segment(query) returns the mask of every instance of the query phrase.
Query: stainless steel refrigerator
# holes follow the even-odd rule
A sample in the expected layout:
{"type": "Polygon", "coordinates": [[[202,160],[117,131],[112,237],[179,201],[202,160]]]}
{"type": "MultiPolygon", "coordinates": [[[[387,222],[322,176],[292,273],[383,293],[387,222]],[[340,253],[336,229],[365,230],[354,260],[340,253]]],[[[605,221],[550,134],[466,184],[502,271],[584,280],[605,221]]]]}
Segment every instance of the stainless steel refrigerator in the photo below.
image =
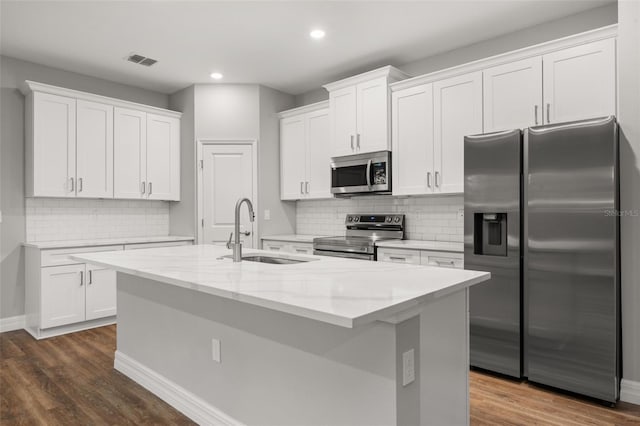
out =
{"type": "Polygon", "coordinates": [[[618,171],[618,127],[614,117],[596,119],[465,137],[465,268],[489,271],[492,275],[491,281],[470,289],[470,327],[471,365],[615,403],[619,395],[620,361],[618,171]]]}

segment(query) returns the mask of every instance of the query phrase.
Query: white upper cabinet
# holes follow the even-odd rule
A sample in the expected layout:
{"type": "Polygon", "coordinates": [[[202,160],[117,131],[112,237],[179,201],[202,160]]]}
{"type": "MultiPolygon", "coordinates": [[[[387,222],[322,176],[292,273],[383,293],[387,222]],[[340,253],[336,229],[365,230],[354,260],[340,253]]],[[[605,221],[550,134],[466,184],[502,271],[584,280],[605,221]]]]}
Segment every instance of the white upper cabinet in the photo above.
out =
{"type": "Polygon", "coordinates": [[[146,134],[147,128],[146,123],[147,113],[124,108],[116,107],[114,111],[114,162],[117,166],[117,171],[114,175],[114,198],[131,199],[141,199],[146,193],[146,142],[147,138],[146,134]]]}
{"type": "Polygon", "coordinates": [[[134,199],[180,200],[180,119],[181,113],[34,82],[26,81],[22,89],[26,96],[26,196],[37,197],[129,198],[134,199]]]}
{"type": "Polygon", "coordinates": [[[544,123],[556,123],[616,114],[616,79],[615,56],[615,39],[611,38],[566,49],[543,55],[544,107],[544,123]]]}
{"type": "Polygon", "coordinates": [[[328,101],[314,104],[280,113],[280,118],[281,194],[281,200],[313,199],[331,198],[330,185],[330,131],[328,101]]]}
{"type": "Polygon", "coordinates": [[[332,83],[324,86],[329,92],[331,156],[340,156],[360,153],[364,153],[390,149],[390,105],[389,84],[409,77],[395,67],[387,66],[382,68],[332,83]]]}
{"type": "Polygon", "coordinates": [[[28,142],[26,148],[26,186],[27,196],[60,197],[75,197],[76,151],[76,100],[72,98],[44,93],[31,93],[27,95],[26,110],[26,132],[28,142]]]}
{"type": "Polygon", "coordinates": [[[393,92],[392,97],[392,178],[394,195],[408,195],[427,194],[433,192],[434,182],[434,149],[433,126],[433,85],[429,83],[393,92]]]}
{"type": "Polygon", "coordinates": [[[147,114],[146,172],[147,190],[147,198],[157,200],[180,200],[180,176],[179,172],[180,154],[180,119],[154,114],[147,114]]]}
{"type": "Polygon", "coordinates": [[[438,193],[462,193],[464,186],[464,136],[483,133],[482,94],[482,72],[475,72],[433,83],[434,99],[434,156],[435,160],[434,191],[438,193]]]}
{"type": "Polygon", "coordinates": [[[77,197],[92,198],[113,198],[113,107],[107,104],[78,100],[76,105],[77,109],[76,138],[76,193],[77,197]]]}
{"type": "Polygon", "coordinates": [[[527,127],[542,124],[542,58],[538,56],[486,69],[483,71],[484,95],[484,132],[488,133],[493,132],[527,127]]]}

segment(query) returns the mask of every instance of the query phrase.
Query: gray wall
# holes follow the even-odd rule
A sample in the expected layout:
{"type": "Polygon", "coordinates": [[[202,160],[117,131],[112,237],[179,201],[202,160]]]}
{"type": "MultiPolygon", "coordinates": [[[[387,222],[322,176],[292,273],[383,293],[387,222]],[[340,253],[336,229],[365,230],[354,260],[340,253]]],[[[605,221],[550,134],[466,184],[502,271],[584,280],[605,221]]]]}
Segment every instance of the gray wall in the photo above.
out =
{"type": "Polygon", "coordinates": [[[276,113],[293,107],[295,97],[261,85],[259,91],[260,117],[259,164],[259,207],[258,218],[261,235],[269,235],[293,233],[296,225],[296,207],[295,202],[281,202],[280,197],[280,168],[279,119],[276,113]],[[264,213],[266,209],[270,210],[271,220],[264,220],[264,213]]]}
{"type": "Polygon", "coordinates": [[[621,208],[623,215],[621,219],[621,273],[622,295],[623,361],[623,377],[628,380],[640,382],[640,262],[638,262],[640,250],[640,1],[619,1],[619,17],[618,38],[619,118],[621,133],[620,142],[621,208]]]}
{"type": "Polygon", "coordinates": [[[3,215],[0,234],[0,319],[24,314],[24,257],[22,247],[25,237],[24,159],[24,97],[17,88],[25,79],[74,89],[165,108],[168,106],[168,96],[163,94],[88,76],[49,67],[0,55],[0,209],[3,215]]]}
{"type": "Polygon", "coordinates": [[[170,204],[170,218],[169,231],[170,235],[195,236],[197,216],[195,208],[196,202],[196,164],[195,141],[195,86],[192,85],[169,96],[169,108],[183,112],[181,120],[181,144],[180,171],[181,175],[180,202],[170,204]]]}
{"type": "MultiPolygon", "coordinates": [[[[617,4],[613,3],[602,7],[592,9],[578,14],[541,24],[502,36],[472,44],[464,47],[408,63],[394,65],[411,75],[415,76],[459,65],[480,59],[537,44],[616,23],[618,18],[617,4]]],[[[296,106],[300,106],[328,99],[328,92],[320,88],[295,96],[296,106]]]]}

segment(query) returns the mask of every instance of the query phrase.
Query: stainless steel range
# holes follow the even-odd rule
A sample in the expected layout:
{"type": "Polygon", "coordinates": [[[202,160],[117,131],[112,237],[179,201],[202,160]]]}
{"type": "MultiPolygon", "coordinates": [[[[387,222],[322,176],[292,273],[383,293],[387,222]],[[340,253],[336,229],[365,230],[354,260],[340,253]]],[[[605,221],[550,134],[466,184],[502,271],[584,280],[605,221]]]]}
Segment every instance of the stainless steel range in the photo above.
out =
{"type": "Polygon", "coordinates": [[[346,232],[344,236],[314,238],[313,242],[314,254],[328,256],[370,260],[376,260],[376,242],[384,240],[404,238],[404,229],[405,217],[401,214],[348,214],[345,219],[346,232]]]}

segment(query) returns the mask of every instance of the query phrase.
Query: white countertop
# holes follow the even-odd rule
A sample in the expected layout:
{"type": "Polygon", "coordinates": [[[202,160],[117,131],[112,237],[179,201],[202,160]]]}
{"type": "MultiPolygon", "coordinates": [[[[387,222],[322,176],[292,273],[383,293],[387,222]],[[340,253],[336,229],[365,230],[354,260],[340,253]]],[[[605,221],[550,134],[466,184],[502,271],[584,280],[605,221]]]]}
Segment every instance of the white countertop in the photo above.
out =
{"type": "Polygon", "coordinates": [[[97,246],[146,243],[185,241],[193,241],[195,237],[181,236],[150,236],[148,237],[129,237],[106,239],[67,240],[57,241],[27,242],[23,243],[24,246],[42,249],[65,248],[78,247],[97,246]]]}
{"type": "Polygon", "coordinates": [[[290,234],[283,235],[277,235],[265,236],[261,237],[262,240],[275,241],[291,242],[306,243],[312,243],[314,238],[325,237],[324,235],[312,235],[290,234]]]}
{"type": "Polygon", "coordinates": [[[375,246],[380,247],[406,249],[423,250],[442,251],[457,252],[461,253],[464,252],[464,244],[457,242],[434,241],[418,240],[387,240],[385,241],[377,242],[375,246]]]}
{"type": "MultiPolygon", "coordinates": [[[[244,261],[236,264],[229,258],[219,259],[231,252],[224,247],[209,245],[193,245],[131,251],[92,253],[73,255],[74,259],[111,268],[118,271],[205,293],[349,328],[378,320],[384,320],[415,307],[427,299],[441,297],[489,279],[490,273],[467,270],[389,263],[306,255],[276,255],[286,257],[317,259],[309,262],[283,265],[244,261]]],[[[245,249],[244,255],[252,253],[276,256],[272,251],[245,249]]]]}

